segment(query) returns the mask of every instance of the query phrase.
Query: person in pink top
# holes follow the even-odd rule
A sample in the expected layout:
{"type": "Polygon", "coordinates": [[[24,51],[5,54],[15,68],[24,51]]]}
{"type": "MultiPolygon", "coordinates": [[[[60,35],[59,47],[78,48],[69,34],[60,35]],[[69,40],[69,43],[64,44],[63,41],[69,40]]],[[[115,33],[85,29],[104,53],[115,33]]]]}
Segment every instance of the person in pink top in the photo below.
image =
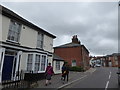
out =
{"type": "Polygon", "coordinates": [[[46,72],[45,70],[46,76],[46,81],[45,85],[46,87],[49,81],[49,84],[51,84],[51,78],[54,73],[53,68],[51,65],[51,63],[48,63],[48,66],[46,68],[46,72]]]}

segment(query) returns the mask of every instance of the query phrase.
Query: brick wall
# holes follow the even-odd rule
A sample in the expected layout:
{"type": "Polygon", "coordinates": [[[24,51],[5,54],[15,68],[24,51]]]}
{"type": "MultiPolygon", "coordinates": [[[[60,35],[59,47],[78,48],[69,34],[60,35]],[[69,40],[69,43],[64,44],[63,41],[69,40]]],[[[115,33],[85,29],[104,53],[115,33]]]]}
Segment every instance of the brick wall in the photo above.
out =
{"type": "Polygon", "coordinates": [[[76,64],[77,66],[81,66],[82,64],[81,57],[82,59],[81,54],[81,47],[72,47],[68,48],[55,48],[54,52],[61,57],[66,61],[67,61],[70,66],[72,65],[72,60],[76,60],[76,64]]]}

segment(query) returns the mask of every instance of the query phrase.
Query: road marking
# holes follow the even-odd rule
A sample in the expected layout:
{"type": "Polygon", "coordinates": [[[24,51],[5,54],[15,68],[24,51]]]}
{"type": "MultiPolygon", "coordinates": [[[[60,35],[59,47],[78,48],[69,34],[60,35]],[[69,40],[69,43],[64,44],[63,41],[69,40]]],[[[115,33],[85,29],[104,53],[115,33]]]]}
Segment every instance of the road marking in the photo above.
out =
{"type": "Polygon", "coordinates": [[[109,81],[107,81],[106,85],[105,90],[107,90],[109,83],[109,81]]]}
{"type": "Polygon", "coordinates": [[[93,69],[92,73],[96,71],[96,69],[93,69]]]}
{"type": "MultiPolygon", "coordinates": [[[[107,81],[106,85],[105,90],[107,90],[109,83],[109,81],[107,81]]],[[[111,78],[111,72],[110,70],[109,79],[111,78]]]]}
{"type": "Polygon", "coordinates": [[[70,82],[59,87],[57,88],[60,89],[64,87],[77,81],[81,79],[86,77],[87,75],[84,76],[76,80],[70,82]]]}
{"type": "Polygon", "coordinates": [[[110,71],[109,78],[110,80],[111,77],[111,73],[110,71]]]}

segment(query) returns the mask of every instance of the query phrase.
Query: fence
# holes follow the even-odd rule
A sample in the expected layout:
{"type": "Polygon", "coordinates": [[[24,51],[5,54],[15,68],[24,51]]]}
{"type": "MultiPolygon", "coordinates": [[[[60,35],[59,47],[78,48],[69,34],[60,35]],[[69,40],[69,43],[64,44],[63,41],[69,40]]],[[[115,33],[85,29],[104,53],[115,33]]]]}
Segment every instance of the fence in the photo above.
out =
{"type": "MultiPolygon", "coordinates": [[[[18,71],[20,72],[17,72],[16,78],[13,80],[8,80],[2,81],[2,85],[3,89],[6,88],[30,88],[31,84],[33,84],[35,81],[28,80],[24,80],[25,75],[23,71],[18,71]]],[[[32,73],[31,72],[31,74],[32,74],[32,73]]],[[[37,81],[36,80],[36,82],[37,82],[37,81]]]]}
{"type": "Polygon", "coordinates": [[[2,85],[3,89],[6,88],[31,88],[36,86],[37,84],[38,86],[37,81],[40,80],[45,79],[44,73],[33,73],[33,71],[31,71],[27,73],[26,73],[21,70],[22,71],[17,72],[16,78],[13,79],[15,80],[10,80],[2,81],[2,85]]]}

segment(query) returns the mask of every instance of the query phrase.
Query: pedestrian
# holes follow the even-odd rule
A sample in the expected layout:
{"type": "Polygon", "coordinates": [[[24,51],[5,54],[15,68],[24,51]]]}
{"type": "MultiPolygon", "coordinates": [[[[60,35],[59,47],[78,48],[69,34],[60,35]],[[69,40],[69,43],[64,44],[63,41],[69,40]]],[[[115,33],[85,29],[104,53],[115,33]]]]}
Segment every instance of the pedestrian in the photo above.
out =
{"type": "Polygon", "coordinates": [[[62,73],[61,80],[65,79],[64,78],[65,72],[65,63],[64,63],[61,70],[62,70],[62,73]]]}
{"type": "Polygon", "coordinates": [[[51,65],[51,63],[48,63],[48,67],[47,65],[45,73],[46,75],[46,81],[45,86],[49,85],[48,84],[48,83],[51,84],[51,78],[54,73],[53,68],[51,65]]]}
{"type": "Polygon", "coordinates": [[[69,68],[67,64],[63,64],[62,69],[62,76],[61,80],[63,80],[63,85],[66,80],[67,77],[67,81],[68,83],[69,75],[69,68]]]}

